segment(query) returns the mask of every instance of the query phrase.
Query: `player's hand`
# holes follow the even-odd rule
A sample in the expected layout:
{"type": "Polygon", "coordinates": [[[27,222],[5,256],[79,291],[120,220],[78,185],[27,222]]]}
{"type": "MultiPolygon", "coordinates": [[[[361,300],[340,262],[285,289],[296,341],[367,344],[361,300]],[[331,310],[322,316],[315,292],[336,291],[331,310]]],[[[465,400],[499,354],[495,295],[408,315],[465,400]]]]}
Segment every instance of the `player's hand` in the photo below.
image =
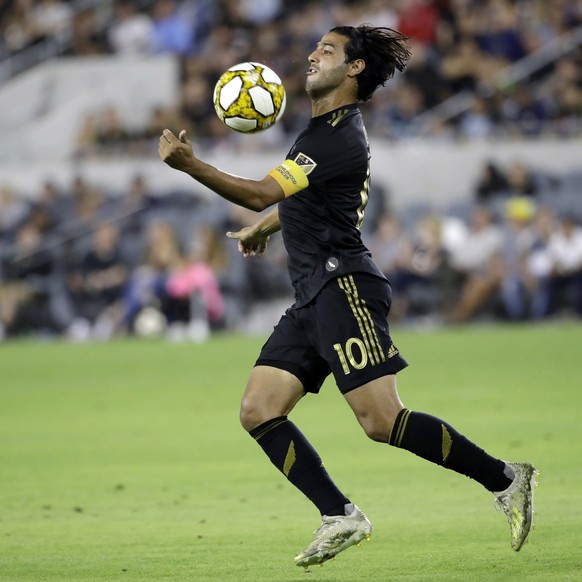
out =
{"type": "Polygon", "coordinates": [[[169,129],[164,129],[159,141],[159,154],[161,159],[172,168],[182,171],[187,172],[188,170],[196,160],[192,149],[192,145],[186,134],[186,130],[182,130],[177,138],[169,129]]]}
{"type": "Polygon", "coordinates": [[[244,257],[259,256],[259,257],[263,255],[267,247],[270,236],[256,233],[252,227],[246,227],[236,232],[227,232],[226,237],[238,240],[238,250],[242,253],[244,257]]]}

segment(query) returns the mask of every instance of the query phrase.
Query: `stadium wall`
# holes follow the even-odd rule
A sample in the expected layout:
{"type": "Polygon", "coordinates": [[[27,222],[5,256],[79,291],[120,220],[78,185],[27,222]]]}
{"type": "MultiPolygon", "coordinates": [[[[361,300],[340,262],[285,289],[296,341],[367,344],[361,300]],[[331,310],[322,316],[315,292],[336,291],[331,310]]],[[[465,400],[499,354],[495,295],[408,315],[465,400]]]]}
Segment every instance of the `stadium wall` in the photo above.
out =
{"type": "Polygon", "coordinates": [[[65,59],[45,63],[17,77],[0,89],[0,170],[11,162],[22,162],[34,172],[37,164],[49,161],[55,165],[71,158],[74,152],[76,137],[86,116],[111,106],[134,126],[145,126],[155,106],[174,104],[179,86],[179,62],[171,56],[165,55],[140,60],[130,59],[113,59],[105,57],[89,57],[65,59]]]}
{"type": "MultiPolygon", "coordinates": [[[[440,205],[471,200],[473,189],[484,161],[493,160],[504,166],[519,159],[536,171],[557,176],[581,169],[582,140],[570,141],[542,141],[518,143],[496,143],[438,144],[428,141],[394,144],[372,140],[372,173],[374,184],[382,187],[389,193],[391,205],[397,210],[411,203],[424,202],[440,205]]],[[[170,169],[156,159],[128,159],[111,161],[99,160],[82,162],[64,161],[42,161],[26,163],[17,162],[0,164],[0,183],[25,196],[33,196],[47,178],[64,188],[78,175],[111,193],[122,192],[137,173],[142,174],[154,192],[191,191],[200,196],[210,195],[209,191],[193,182],[188,176],[170,169]]],[[[226,152],[215,153],[198,150],[199,155],[205,160],[229,172],[254,178],[262,178],[269,169],[279,164],[286,152],[286,146],[281,146],[278,151],[226,152]]]]}

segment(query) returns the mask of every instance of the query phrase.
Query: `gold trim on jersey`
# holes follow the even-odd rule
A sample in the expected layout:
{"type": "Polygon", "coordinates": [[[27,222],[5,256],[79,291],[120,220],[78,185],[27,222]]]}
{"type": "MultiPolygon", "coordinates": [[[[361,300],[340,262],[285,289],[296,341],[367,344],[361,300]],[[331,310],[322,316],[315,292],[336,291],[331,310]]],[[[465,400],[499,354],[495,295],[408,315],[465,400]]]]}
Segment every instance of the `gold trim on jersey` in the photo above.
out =
{"type": "Polygon", "coordinates": [[[338,278],[337,280],[340,287],[345,293],[353,313],[358,323],[362,337],[371,365],[375,365],[387,361],[376,332],[375,326],[365,300],[359,297],[356,285],[352,275],[347,275],[338,278]]]}
{"type": "Polygon", "coordinates": [[[333,112],[331,118],[326,122],[335,128],[337,125],[341,120],[349,111],[349,109],[340,109],[342,110],[335,111],[333,112]]]}
{"type": "Polygon", "coordinates": [[[268,175],[274,178],[281,187],[286,198],[304,189],[309,185],[309,181],[303,169],[293,160],[287,159],[287,160],[272,170],[268,175]]]}
{"type": "Polygon", "coordinates": [[[368,159],[366,178],[360,191],[361,203],[360,207],[357,209],[357,213],[358,219],[356,225],[357,228],[360,229],[363,222],[365,209],[368,203],[369,197],[370,177],[370,163],[368,159]]]}

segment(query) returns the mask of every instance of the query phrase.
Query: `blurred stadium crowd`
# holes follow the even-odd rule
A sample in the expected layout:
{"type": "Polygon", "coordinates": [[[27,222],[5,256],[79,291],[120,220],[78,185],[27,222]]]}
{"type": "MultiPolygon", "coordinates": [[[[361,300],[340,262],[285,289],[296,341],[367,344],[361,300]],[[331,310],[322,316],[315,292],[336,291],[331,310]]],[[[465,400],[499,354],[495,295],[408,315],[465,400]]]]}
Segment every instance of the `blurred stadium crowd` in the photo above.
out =
{"type": "Polygon", "coordinates": [[[174,122],[192,129],[194,135],[212,142],[234,138],[212,114],[212,103],[208,98],[219,75],[234,63],[250,59],[268,64],[284,79],[288,97],[288,109],[278,129],[292,135],[303,128],[310,110],[303,90],[307,56],[324,31],[339,23],[381,23],[410,35],[414,55],[406,73],[391,84],[364,109],[369,135],[395,139],[428,132],[442,138],[530,137],[543,135],[568,136],[582,135],[582,52],[546,52],[580,29],[582,22],[581,0],[333,0],[322,1],[298,0],[148,0],[119,1],[9,0],[0,6],[0,59],[23,54],[34,47],[65,56],[111,54],[127,59],[162,53],[176,53],[182,60],[182,92],[175,109],[152,111],[151,125],[136,132],[111,109],[89,113],[80,136],[80,154],[143,154],[143,139],[157,133],[163,123],[174,122]],[[462,92],[464,106],[437,124],[423,125],[424,114],[462,92]],[[525,57],[532,57],[536,67],[523,67],[525,57]]]}
{"type": "MultiPolygon", "coordinates": [[[[225,233],[254,222],[255,214],[218,200],[212,202],[179,193],[156,195],[138,175],[124,195],[108,196],[78,177],[69,192],[61,193],[48,181],[35,202],[12,197],[6,189],[0,191],[1,264],[0,279],[0,328],[5,337],[34,332],[79,341],[136,333],[147,335],[167,332],[172,339],[202,340],[214,329],[251,331],[253,318],[275,303],[278,312],[293,299],[286,271],[286,257],[279,235],[273,236],[265,256],[243,260],[225,233]]],[[[550,199],[560,196],[564,184],[557,179],[549,190],[517,162],[511,176],[488,163],[468,202],[439,212],[421,205],[399,213],[392,212],[382,191],[372,190],[363,236],[376,260],[394,287],[392,321],[462,323],[484,318],[519,321],[582,316],[582,228],[577,214],[566,207],[554,209],[550,199]]],[[[271,325],[277,314],[270,313],[263,325],[271,325]]]]}
{"type": "MultiPolygon", "coordinates": [[[[283,78],[288,95],[287,110],[279,125],[260,136],[268,147],[284,147],[307,122],[311,110],[303,89],[307,56],[324,31],[337,24],[369,22],[393,27],[410,36],[414,56],[408,69],[362,107],[370,136],[395,141],[418,137],[440,140],[496,140],[569,139],[582,137],[582,52],[576,42],[566,51],[561,43],[582,31],[582,0],[359,0],[355,1],[205,0],[104,1],[12,0],[0,5],[0,59],[28,63],[27,53],[68,56],[109,55],[127,59],[174,53],[181,63],[181,89],[174,108],[156,107],[148,124],[137,130],[111,106],[88,112],[78,132],[76,157],[81,160],[155,156],[162,128],[186,129],[207,149],[243,143],[244,138],[225,128],[214,113],[210,94],[220,74],[235,63],[250,59],[271,65],[283,78]]],[[[191,195],[152,191],[142,176],[118,192],[104,192],[79,175],[65,190],[47,181],[36,195],[26,199],[0,183],[0,333],[4,338],[34,331],[81,340],[165,329],[174,338],[202,339],[213,329],[244,329],[258,304],[291,297],[280,238],[275,236],[264,258],[243,261],[223,235],[254,220],[244,210],[191,195]]],[[[503,167],[486,161],[464,205],[444,209],[416,208],[393,212],[389,192],[373,191],[364,236],[395,289],[393,320],[439,320],[459,323],[483,317],[519,320],[582,314],[582,229],[579,225],[582,189],[579,171],[567,176],[546,176],[518,161],[503,167]],[[569,204],[553,204],[567,196],[569,204]]]]}

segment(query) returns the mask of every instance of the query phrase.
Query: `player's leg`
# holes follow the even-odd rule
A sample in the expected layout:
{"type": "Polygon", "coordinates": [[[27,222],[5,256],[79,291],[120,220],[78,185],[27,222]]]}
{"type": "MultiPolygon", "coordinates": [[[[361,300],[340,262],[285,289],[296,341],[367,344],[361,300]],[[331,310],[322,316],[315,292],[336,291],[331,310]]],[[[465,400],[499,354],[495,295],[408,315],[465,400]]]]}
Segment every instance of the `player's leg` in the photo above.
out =
{"type": "Polygon", "coordinates": [[[333,482],[326,471],[318,454],[305,437],[287,416],[304,394],[303,384],[291,372],[270,366],[256,366],[252,372],[241,405],[240,423],[258,443],[276,467],[317,506],[322,516],[322,524],[311,543],[295,557],[296,564],[304,567],[322,563],[370,535],[371,525],[363,513],[346,498],[333,482]]]}
{"type": "Polygon", "coordinates": [[[302,491],[317,507],[322,515],[322,523],[311,543],[294,558],[298,566],[320,564],[370,535],[371,524],[360,510],[347,499],[330,478],[319,456],[296,426],[286,416],[306,392],[317,393],[330,372],[329,363],[319,354],[313,340],[319,329],[317,322],[313,320],[313,309],[307,306],[299,309],[290,309],[281,319],[262,349],[244,395],[241,410],[241,421],[272,461],[298,489],[302,491]]]}
{"type": "Polygon", "coordinates": [[[334,484],[324,467],[321,459],[313,447],[294,423],[286,417],[304,394],[303,386],[299,380],[288,371],[268,366],[256,366],[252,372],[241,405],[241,424],[258,443],[274,465],[284,474],[286,478],[309,498],[316,506],[322,515],[340,513],[349,501],[334,484]]]}
{"type": "Polygon", "coordinates": [[[460,434],[446,422],[438,418],[424,413],[411,411],[403,407],[398,394],[395,375],[389,375],[374,380],[344,395],[363,429],[371,439],[408,450],[425,459],[465,475],[479,482],[490,491],[500,491],[506,489],[512,479],[504,474],[505,463],[488,455],[485,451],[460,434]]]}
{"type": "Polygon", "coordinates": [[[346,399],[364,430],[371,439],[407,450],[425,459],[476,480],[496,496],[510,523],[513,549],[518,551],[526,540],[532,521],[533,508],[532,493],[536,471],[532,465],[521,463],[507,463],[490,455],[456,430],[448,423],[436,417],[404,408],[398,395],[395,375],[389,375],[374,380],[345,394],[346,399]]]}
{"type": "Polygon", "coordinates": [[[251,372],[246,389],[241,400],[240,417],[241,424],[247,432],[251,432],[264,423],[274,418],[288,415],[299,401],[305,394],[302,384],[294,375],[285,370],[269,366],[255,366],[251,372]]]}
{"type": "Polygon", "coordinates": [[[285,370],[270,366],[257,365],[252,371],[241,404],[240,420],[243,427],[258,443],[274,465],[284,474],[286,478],[309,498],[316,506],[322,515],[332,515],[344,512],[344,507],[349,501],[331,480],[317,452],[298,428],[287,416],[305,393],[302,384],[296,376],[285,370]]]}

